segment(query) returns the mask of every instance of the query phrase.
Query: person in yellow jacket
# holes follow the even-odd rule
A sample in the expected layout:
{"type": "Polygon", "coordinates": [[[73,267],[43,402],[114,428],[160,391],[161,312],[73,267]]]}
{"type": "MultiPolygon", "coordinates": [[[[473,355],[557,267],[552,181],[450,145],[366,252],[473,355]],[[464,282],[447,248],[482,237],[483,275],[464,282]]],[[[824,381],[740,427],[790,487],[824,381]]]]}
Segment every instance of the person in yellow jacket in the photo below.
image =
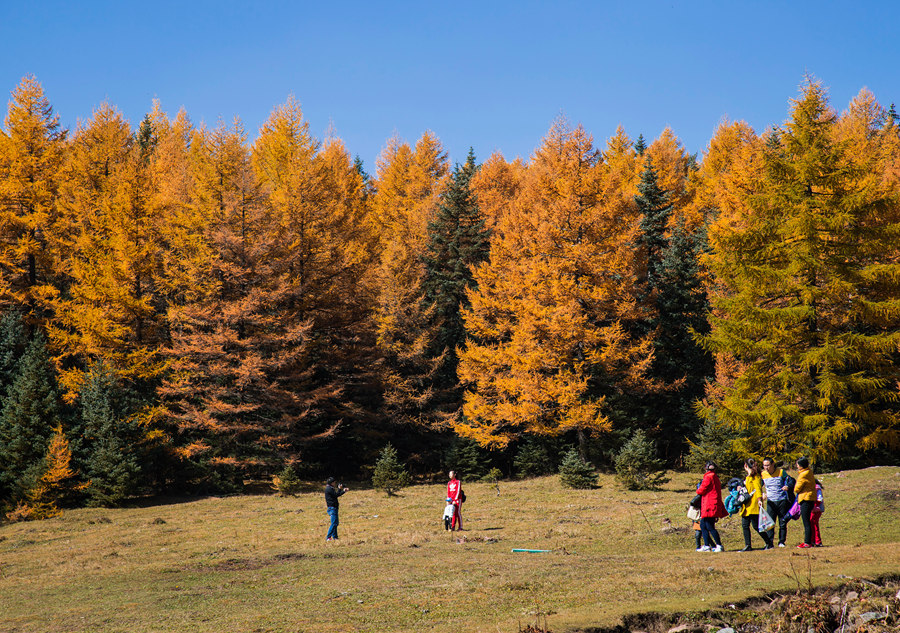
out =
{"type": "Polygon", "coordinates": [[[801,549],[813,547],[813,533],[811,516],[816,500],[815,477],[807,457],[801,457],[796,463],[798,474],[794,490],[800,509],[800,513],[804,528],[804,542],[796,546],[801,549]]]}
{"type": "Polygon", "coordinates": [[[740,512],[742,519],[742,527],[745,547],[740,551],[744,552],[753,550],[751,542],[751,527],[761,537],[765,544],[764,550],[768,550],[774,547],[772,538],[767,531],[759,532],[759,514],[764,494],[764,488],[760,474],[760,467],[755,459],[750,458],[745,461],[744,469],[747,474],[744,484],[751,498],[743,507],[740,512]]]}

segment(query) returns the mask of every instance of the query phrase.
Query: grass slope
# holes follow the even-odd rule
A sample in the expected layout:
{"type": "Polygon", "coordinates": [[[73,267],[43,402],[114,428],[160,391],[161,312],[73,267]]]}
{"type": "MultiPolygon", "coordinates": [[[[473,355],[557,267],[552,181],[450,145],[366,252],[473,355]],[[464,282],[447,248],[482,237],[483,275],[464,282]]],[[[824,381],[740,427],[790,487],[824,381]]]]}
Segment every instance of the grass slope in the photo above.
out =
{"type": "MultiPolygon", "coordinates": [[[[544,612],[554,632],[617,623],[623,614],[650,610],[673,611],[694,610],[775,590],[796,590],[798,583],[835,584],[840,576],[868,576],[900,572],[900,469],[887,467],[819,476],[825,486],[827,510],[821,521],[826,548],[802,551],[792,547],[768,552],[697,554],[684,509],[699,476],[677,473],[663,491],[626,493],[609,477],[601,477],[601,489],[577,492],[561,488],[557,477],[499,484],[500,494],[488,484],[466,483],[464,542],[442,531],[444,485],[413,486],[390,498],[370,490],[353,491],[342,497],[340,542],[324,543],[327,520],[321,493],[293,497],[249,496],[204,499],[146,508],[73,510],[54,520],[0,526],[0,631],[11,632],[299,631],[514,631],[544,612]],[[511,548],[552,549],[549,554],[512,554],[511,548]]],[[[726,549],[742,547],[739,517],[719,524],[726,549]]],[[[788,543],[796,543],[803,526],[791,523],[788,543]]]]}

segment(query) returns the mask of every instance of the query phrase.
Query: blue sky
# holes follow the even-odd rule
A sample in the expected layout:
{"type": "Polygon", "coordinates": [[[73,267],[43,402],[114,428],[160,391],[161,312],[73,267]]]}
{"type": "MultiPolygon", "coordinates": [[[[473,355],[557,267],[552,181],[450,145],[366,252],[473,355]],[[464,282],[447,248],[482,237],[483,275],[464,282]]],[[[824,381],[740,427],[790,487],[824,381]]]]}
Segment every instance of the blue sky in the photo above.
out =
{"type": "Polygon", "coordinates": [[[866,85],[884,106],[900,99],[900,22],[894,2],[715,1],[667,2],[279,2],[128,2],[53,2],[0,0],[0,87],[7,95],[27,73],[36,75],[65,126],[72,127],[105,100],[117,106],[135,126],[156,97],[172,115],[183,106],[195,124],[242,118],[251,140],[274,107],[295,94],[316,137],[322,138],[330,125],[372,173],[378,152],[395,132],[412,143],[428,128],[439,136],[453,161],[462,161],[471,144],[480,160],[499,149],[507,158],[528,157],[559,114],[584,125],[601,144],[621,124],[632,137],[654,138],[670,125],[690,152],[702,151],[722,117],[744,120],[759,130],[785,120],[789,101],[808,71],[823,81],[839,111],[866,85]]]}

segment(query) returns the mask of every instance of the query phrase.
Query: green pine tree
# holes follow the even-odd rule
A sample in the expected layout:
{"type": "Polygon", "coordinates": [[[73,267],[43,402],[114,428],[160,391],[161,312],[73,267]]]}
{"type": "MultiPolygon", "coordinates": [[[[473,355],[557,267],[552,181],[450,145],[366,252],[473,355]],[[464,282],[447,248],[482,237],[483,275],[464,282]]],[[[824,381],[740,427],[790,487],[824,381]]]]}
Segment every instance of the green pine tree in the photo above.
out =
{"type": "Polygon", "coordinates": [[[642,134],[639,135],[635,143],[634,148],[638,156],[643,156],[647,148],[645,140],[642,134]]]}
{"type": "Polygon", "coordinates": [[[80,395],[80,418],[72,432],[74,439],[70,444],[77,466],[92,483],[87,491],[91,505],[116,506],[140,491],[142,431],[131,416],[124,392],[114,372],[102,360],[92,366],[80,395]]]}
{"type": "Polygon", "coordinates": [[[429,353],[433,356],[447,355],[441,372],[446,384],[456,384],[457,349],[464,344],[466,336],[461,311],[468,306],[467,291],[474,286],[473,267],[488,259],[490,233],[470,187],[470,181],[477,171],[474,152],[470,149],[465,165],[456,165],[447,188],[442,194],[435,218],[428,226],[429,239],[424,256],[425,272],[423,306],[432,310],[432,318],[437,324],[437,331],[429,353]]]}
{"type": "Polygon", "coordinates": [[[655,489],[670,480],[665,476],[665,467],[664,462],[656,457],[657,450],[654,444],[642,430],[637,430],[623,446],[615,458],[615,467],[617,479],[629,490],[640,490],[655,489]]]}
{"type": "Polygon", "coordinates": [[[639,194],[634,197],[640,216],[639,233],[637,239],[637,245],[642,255],[641,260],[644,265],[644,271],[638,291],[643,302],[649,301],[660,286],[660,274],[663,258],[668,245],[668,239],[666,235],[667,223],[672,210],[669,200],[668,192],[659,187],[657,174],[648,158],[638,186],[639,194]]]}
{"type": "Polygon", "coordinates": [[[703,229],[695,234],[688,234],[680,221],[673,231],[658,271],[658,284],[655,290],[655,313],[654,360],[650,374],[669,385],[678,385],[660,394],[658,407],[666,413],[659,439],[664,454],[672,461],[686,449],[685,440],[696,433],[701,423],[694,406],[696,401],[704,396],[707,383],[713,378],[715,366],[713,356],[697,342],[696,337],[709,334],[709,300],[701,278],[698,258],[705,245],[703,229]]]}
{"type": "Polygon", "coordinates": [[[490,453],[476,442],[465,438],[455,437],[445,457],[446,470],[456,470],[460,478],[477,479],[483,476],[491,469],[492,465],[490,453]]]}
{"type": "MultiPolygon", "coordinates": [[[[739,447],[744,454],[809,455],[816,459],[868,450],[880,446],[900,447],[900,418],[897,389],[900,372],[897,351],[900,346],[900,261],[896,258],[899,230],[897,192],[883,187],[878,146],[853,154],[853,145],[839,140],[836,114],[828,105],[824,89],[817,81],[806,85],[781,133],[768,139],[761,156],[763,170],[728,221],[711,227],[708,263],[723,291],[713,299],[712,331],[704,340],[708,350],[734,358],[743,366],[732,384],[721,384],[721,396],[703,410],[708,419],[714,418],[746,434],[739,447]]],[[[877,139],[877,129],[866,138],[877,139]]]]}
{"type": "Polygon", "coordinates": [[[656,172],[648,159],[643,172],[635,201],[641,214],[640,231],[637,239],[640,275],[637,281],[638,317],[633,324],[633,330],[637,336],[651,336],[654,350],[654,358],[649,374],[664,387],[631,407],[640,425],[659,438],[662,452],[670,462],[676,462],[683,451],[686,437],[694,434],[699,426],[699,419],[693,407],[694,401],[703,395],[704,387],[713,370],[712,355],[693,340],[693,332],[708,332],[708,302],[700,277],[698,258],[702,245],[702,233],[688,235],[681,221],[669,235],[667,226],[672,209],[667,192],[659,187],[656,172]]]}
{"type": "Polygon", "coordinates": [[[551,473],[554,469],[553,462],[547,450],[546,442],[539,441],[543,438],[530,437],[521,443],[515,456],[513,463],[517,476],[523,478],[543,476],[551,473]]]}
{"type": "Polygon", "coordinates": [[[589,489],[594,487],[597,483],[598,477],[594,467],[581,457],[576,448],[572,448],[569,452],[565,454],[559,468],[560,480],[563,486],[568,488],[583,489],[589,489]]]}
{"type": "Polygon", "coordinates": [[[360,194],[365,203],[373,193],[374,189],[372,178],[365,169],[363,160],[357,155],[354,158],[354,168],[363,180],[363,185],[360,194]]]}
{"type": "Polygon", "coordinates": [[[20,500],[37,482],[45,467],[44,459],[53,430],[60,422],[60,409],[59,396],[54,373],[50,363],[43,335],[39,333],[28,345],[18,365],[16,377],[10,387],[0,410],[0,499],[10,501],[20,500]]]}
{"type": "Polygon", "coordinates": [[[717,463],[719,472],[726,473],[740,473],[746,457],[734,447],[741,445],[742,435],[733,428],[722,423],[713,416],[703,420],[694,440],[689,441],[690,450],[686,457],[684,466],[691,472],[700,473],[705,472],[705,464],[711,460],[717,463]]]}
{"type": "Polygon", "coordinates": [[[3,314],[0,320],[0,403],[15,379],[20,358],[24,353],[27,343],[27,338],[21,315],[18,311],[12,310],[3,314]]]}
{"type": "Polygon", "coordinates": [[[374,469],[372,481],[375,489],[384,491],[390,496],[402,488],[409,485],[410,481],[410,477],[404,466],[399,460],[397,452],[390,444],[387,444],[382,451],[376,464],[374,469]]]}

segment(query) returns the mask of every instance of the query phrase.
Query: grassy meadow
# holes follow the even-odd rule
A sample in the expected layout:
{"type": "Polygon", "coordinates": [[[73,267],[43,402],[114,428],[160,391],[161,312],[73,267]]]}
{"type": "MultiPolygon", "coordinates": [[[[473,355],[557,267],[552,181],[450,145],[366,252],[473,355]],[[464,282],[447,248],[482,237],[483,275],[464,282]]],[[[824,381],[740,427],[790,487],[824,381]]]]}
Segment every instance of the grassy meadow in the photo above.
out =
{"type": "Polygon", "coordinates": [[[450,536],[441,525],[445,485],[415,485],[392,497],[370,490],[352,490],[342,498],[339,542],[324,542],[328,521],[321,491],[287,498],[271,495],[192,499],[163,505],[121,509],[78,509],[46,521],[0,526],[0,632],[192,632],[469,631],[513,632],[547,613],[547,626],[555,632],[616,624],[626,612],[697,610],[777,590],[794,590],[800,583],[833,584],[845,577],[868,577],[900,572],[900,468],[881,467],[818,476],[825,486],[826,510],[821,522],[826,547],[802,551],[793,547],[803,536],[800,522],[791,522],[787,548],[743,553],[739,518],[726,519],[719,524],[726,553],[695,553],[693,533],[683,511],[699,475],[676,473],[662,491],[626,493],[610,476],[601,476],[600,488],[582,492],[563,489],[557,476],[492,485],[465,482],[464,531],[450,536]],[[512,548],[550,549],[542,554],[511,553],[512,548]]]}

